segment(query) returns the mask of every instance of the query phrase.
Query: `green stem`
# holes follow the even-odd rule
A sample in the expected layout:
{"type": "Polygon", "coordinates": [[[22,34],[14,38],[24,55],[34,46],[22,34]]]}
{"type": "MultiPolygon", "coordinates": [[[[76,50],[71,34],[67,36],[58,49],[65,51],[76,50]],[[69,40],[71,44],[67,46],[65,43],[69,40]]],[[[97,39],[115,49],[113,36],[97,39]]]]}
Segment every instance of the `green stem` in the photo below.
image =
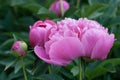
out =
{"type": "Polygon", "coordinates": [[[79,63],[79,80],[82,80],[82,62],[80,58],[79,63]]]}
{"type": "Polygon", "coordinates": [[[77,3],[76,8],[79,8],[80,0],[77,0],[77,3]]]}
{"type": "Polygon", "coordinates": [[[49,64],[48,67],[49,74],[51,74],[51,66],[49,64]]]}
{"type": "Polygon", "coordinates": [[[25,68],[24,62],[22,57],[20,58],[21,62],[23,71],[24,76],[24,80],[28,80],[27,79],[25,68]]]}
{"type": "Polygon", "coordinates": [[[64,15],[64,11],[62,1],[64,0],[60,0],[60,6],[61,14],[62,18],[64,15]]]}

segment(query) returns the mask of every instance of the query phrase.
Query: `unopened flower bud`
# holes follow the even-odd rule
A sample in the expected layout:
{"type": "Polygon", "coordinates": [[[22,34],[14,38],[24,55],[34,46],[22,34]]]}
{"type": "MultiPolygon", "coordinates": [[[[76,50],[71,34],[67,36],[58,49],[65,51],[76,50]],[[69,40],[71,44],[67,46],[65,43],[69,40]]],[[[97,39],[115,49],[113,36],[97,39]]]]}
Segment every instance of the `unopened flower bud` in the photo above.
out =
{"type": "Polygon", "coordinates": [[[27,44],[23,41],[18,41],[14,42],[14,43],[12,47],[13,54],[18,57],[19,56],[24,56],[26,54],[27,48],[27,44]]]}
{"type": "MultiPolygon", "coordinates": [[[[60,18],[62,16],[61,11],[60,0],[59,0],[55,1],[55,2],[51,4],[50,9],[50,11],[52,11],[58,15],[60,18]]],[[[64,13],[69,9],[70,5],[67,1],[63,0],[62,1],[62,5],[64,13]]]]}

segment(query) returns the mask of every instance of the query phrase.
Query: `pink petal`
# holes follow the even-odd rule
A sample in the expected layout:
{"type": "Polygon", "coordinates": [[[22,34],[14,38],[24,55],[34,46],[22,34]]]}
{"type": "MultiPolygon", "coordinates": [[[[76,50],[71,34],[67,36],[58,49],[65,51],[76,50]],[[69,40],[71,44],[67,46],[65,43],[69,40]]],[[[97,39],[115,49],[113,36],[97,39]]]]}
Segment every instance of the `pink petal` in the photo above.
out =
{"type": "Polygon", "coordinates": [[[45,25],[45,23],[44,22],[39,20],[40,21],[35,22],[31,29],[36,28],[34,27],[39,27],[41,25],[45,25]]]}
{"type": "Polygon", "coordinates": [[[45,48],[46,54],[50,55],[49,54],[49,52],[51,44],[54,44],[52,43],[56,41],[53,40],[49,40],[51,41],[47,41],[45,44],[45,48]]]}
{"type": "Polygon", "coordinates": [[[35,46],[34,51],[37,56],[41,59],[50,64],[53,64],[62,66],[66,66],[69,62],[63,62],[62,60],[56,59],[58,60],[55,59],[53,60],[48,57],[50,56],[46,54],[44,49],[43,48],[39,46],[35,46]]]}
{"type": "Polygon", "coordinates": [[[71,60],[79,57],[83,55],[84,51],[83,45],[82,44],[78,38],[70,37],[66,37],[68,38],[65,38],[61,40],[55,42],[51,45],[49,53],[49,57],[52,59],[59,59],[65,61],[71,61],[71,60]]]}
{"type": "Polygon", "coordinates": [[[40,45],[43,46],[44,44],[44,40],[46,32],[47,31],[43,28],[42,28],[36,27],[38,28],[31,29],[29,35],[30,42],[33,47],[36,45],[40,45]]]}
{"type": "Polygon", "coordinates": [[[90,57],[93,49],[97,41],[103,36],[105,32],[101,30],[97,29],[91,29],[87,30],[82,36],[84,36],[82,38],[82,42],[85,47],[85,51],[87,51],[84,53],[87,53],[83,56],[90,57]]]}
{"type": "Polygon", "coordinates": [[[46,23],[53,25],[51,26],[56,25],[56,23],[48,19],[47,19],[43,22],[46,23]]]}
{"type": "Polygon", "coordinates": [[[102,60],[106,58],[109,52],[113,45],[114,41],[114,35],[112,34],[110,35],[109,35],[105,37],[100,39],[95,46],[93,50],[91,58],[93,59],[97,59],[102,60]]]}

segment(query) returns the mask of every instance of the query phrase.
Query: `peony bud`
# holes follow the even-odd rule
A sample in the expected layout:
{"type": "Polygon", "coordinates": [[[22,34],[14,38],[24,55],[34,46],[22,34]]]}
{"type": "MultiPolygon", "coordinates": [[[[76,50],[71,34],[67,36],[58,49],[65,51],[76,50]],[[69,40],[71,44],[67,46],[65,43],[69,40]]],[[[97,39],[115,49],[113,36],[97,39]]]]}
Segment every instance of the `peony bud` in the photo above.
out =
{"type": "Polygon", "coordinates": [[[12,47],[13,54],[18,57],[19,56],[24,56],[26,54],[27,48],[27,44],[23,41],[18,41],[14,42],[14,43],[12,47]]]}
{"type": "MultiPolygon", "coordinates": [[[[60,4],[60,0],[55,1],[50,7],[50,10],[57,14],[60,18],[61,16],[61,11],[60,4]]],[[[64,13],[65,12],[69,9],[69,3],[67,1],[63,0],[62,3],[64,13]]]]}

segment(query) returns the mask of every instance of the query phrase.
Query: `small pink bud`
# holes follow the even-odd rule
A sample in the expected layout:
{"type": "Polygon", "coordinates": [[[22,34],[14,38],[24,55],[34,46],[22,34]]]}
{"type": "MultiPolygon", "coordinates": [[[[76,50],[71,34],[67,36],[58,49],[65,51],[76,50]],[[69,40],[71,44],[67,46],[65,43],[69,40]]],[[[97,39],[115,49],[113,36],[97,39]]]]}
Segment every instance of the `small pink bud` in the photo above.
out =
{"type": "Polygon", "coordinates": [[[26,54],[27,48],[27,44],[23,41],[18,41],[14,42],[14,43],[12,47],[13,54],[18,57],[19,56],[24,56],[26,54]]]}
{"type": "MultiPolygon", "coordinates": [[[[52,4],[50,7],[50,10],[57,14],[60,18],[61,16],[61,11],[60,4],[60,0],[58,0],[53,3],[52,4]]],[[[70,7],[68,2],[64,0],[62,2],[63,9],[65,13],[69,8],[70,7]]]]}

